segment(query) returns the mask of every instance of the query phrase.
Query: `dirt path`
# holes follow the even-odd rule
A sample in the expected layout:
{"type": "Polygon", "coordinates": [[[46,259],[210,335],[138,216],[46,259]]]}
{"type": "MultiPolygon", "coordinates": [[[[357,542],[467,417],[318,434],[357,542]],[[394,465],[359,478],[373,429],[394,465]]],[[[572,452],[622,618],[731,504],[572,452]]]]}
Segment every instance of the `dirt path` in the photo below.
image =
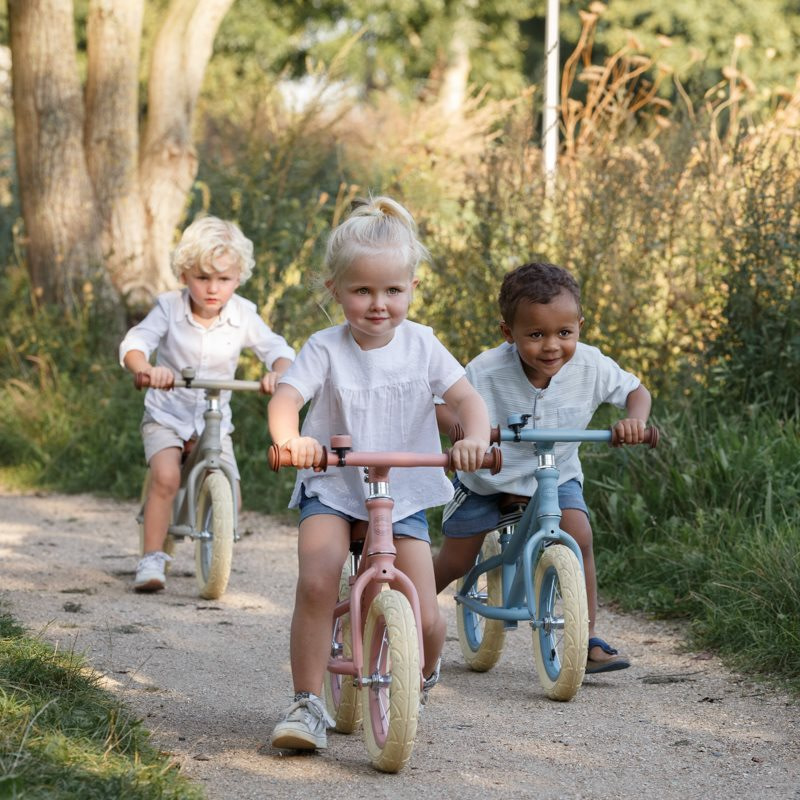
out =
{"type": "Polygon", "coordinates": [[[186,774],[205,786],[211,800],[329,798],[337,791],[353,798],[542,798],[610,799],[622,797],[800,799],[800,703],[728,672],[706,654],[683,651],[679,627],[601,610],[599,629],[632,656],[635,665],[626,672],[587,678],[575,701],[563,705],[543,697],[534,674],[529,633],[524,628],[509,634],[501,662],[488,674],[470,673],[463,665],[455,631],[452,596],[441,598],[450,622],[441,683],[420,719],[416,746],[409,766],[398,776],[379,775],[369,766],[360,736],[330,735],[328,752],[315,756],[281,756],[263,745],[289,696],[288,637],[295,573],[295,527],[265,516],[244,514],[242,528],[248,534],[236,545],[230,589],[220,601],[202,601],[195,595],[192,546],[181,544],[165,594],[139,597],[130,590],[136,543],[134,506],[86,496],[0,494],[0,595],[21,622],[53,643],[83,651],[112,687],[145,719],[159,746],[172,753],[186,774]]]}

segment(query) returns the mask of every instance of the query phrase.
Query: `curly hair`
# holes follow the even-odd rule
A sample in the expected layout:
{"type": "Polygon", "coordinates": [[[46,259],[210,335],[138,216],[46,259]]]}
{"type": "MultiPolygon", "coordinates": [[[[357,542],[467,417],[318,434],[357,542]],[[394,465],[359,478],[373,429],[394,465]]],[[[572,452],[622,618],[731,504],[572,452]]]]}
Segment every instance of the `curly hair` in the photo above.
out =
{"type": "Polygon", "coordinates": [[[531,262],[523,265],[506,274],[499,293],[498,302],[504,322],[512,326],[519,303],[523,301],[534,303],[547,304],[563,292],[567,292],[574,297],[581,316],[581,298],[579,285],[573,276],[563,268],[549,263],[539,262],[531,262]]]}
{"type": "Polygon", "coordinates": [[[228,255],[234,258],[239,269],[239,283],[244,283],[252,274],[255,263],[253,256],[253,244],[233,222],[223,220],[214,216],[204,216],[191,223],[184,231],[178,244],[172,254],[171,263],[172,269],[178,280],[186,272],[196,267],[204,274],[210,274],[214,271],[223,271],[214,265],[214,261],[222,256],[228,255]]]}
{"type": "Polygon", "coordinates": [[[408,268],[409,276],[413,277],[421,261],[430,261],[430,254],[417,237],[417,226],[412,216],[405,207],[391,198],[383,195],[363,201],[354,201],[350,215],[332,231],[328,240],[324,265],[326,284],[337,285],[351,264],[360,257],[385,252],[394,254],[408,268]]]}

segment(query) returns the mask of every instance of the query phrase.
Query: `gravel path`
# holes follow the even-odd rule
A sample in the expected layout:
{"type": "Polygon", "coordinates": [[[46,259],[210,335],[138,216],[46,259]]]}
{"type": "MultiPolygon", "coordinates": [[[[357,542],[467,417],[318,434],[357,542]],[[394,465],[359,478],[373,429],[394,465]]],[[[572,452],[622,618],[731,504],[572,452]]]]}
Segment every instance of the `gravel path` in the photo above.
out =
{"type": "Polygon", "coordinates": [[[137,539],[133,505],[93,497],[0,493],[0,597],[27,628],[63,648],[77,648],[104,677],[107,685],[144,717],[159,746],[173,754],[183,771],[205,787],[211,800],[330,798],[338,791],[352,798],[554,798],[604,800],[618,797],[800,799],[800,702],[726,670],[710,654],[685,651],[679,626],[601,610],[597,629],[631,656],[635,665],[626,671],[587,678],[576,698],[567,705],[550,701],[540,691],[533,666],[530,634],[523,628],[509,634],[501,662],[488,674],[471,673],[464,667],[457,640],[452,595],[441,597],[450,624],[443,662],[443,679],[421,717],[412,762],[397,776],[378,774],[368,763],[360,735],[330,734],[327,753],[313,756],[282,756],[264,745],[289,696],[288,635],[296,567],[294,526],[271,517],[246,513],[241,521],[245,537],[236,545],[229,591],[218,601],[201,601],[195,593],[192,546],[180,543],[166,592],[156,596],[136,596],[131,589],[137,539]]]}

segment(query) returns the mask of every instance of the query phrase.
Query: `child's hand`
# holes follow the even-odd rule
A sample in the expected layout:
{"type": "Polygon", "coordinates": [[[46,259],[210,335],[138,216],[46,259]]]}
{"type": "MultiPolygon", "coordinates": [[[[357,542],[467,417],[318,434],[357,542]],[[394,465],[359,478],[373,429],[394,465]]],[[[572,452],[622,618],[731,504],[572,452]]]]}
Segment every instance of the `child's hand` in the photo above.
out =
{"type": "Polygon", "coordinates": [[[150,386],[157,389],[167,389],[173,387],[175,377],[172,371],[166,367],[152,366],[150,369],[145,371],[149,376],[150,386]]]}
{"type": "Polygon", "coordinates": [[[262,377],[260,390],[262,393],[272,395],[275,391],[278,382],[282,376],[282,373],[272,371],[267,373],[262,377]]]}
{"type": "Polygon", "coordinates": [[[323,450],[321,445],[315,438],[302,436],[289,439],[281,445],[281,449],[289,452],[291,456],[291,465],[297,468],[308,468],[313,467],[320,463],[323,454],[323,450]]]}
{"type": "Polygon", "coordinates": [[[481,468],[484,457],[489,447],[489,441],[473,437],[471,438],[465,438],[455,443],[450,451],[453,468],[467,472],[471,472],[481,468]]]}
{"type": "Polygon", "coordinates": [[[645,422],[637,418],[627,418],[617,422],[612,429],[612,446],[617,447],[629,444],[638,444],[644,441],[645,422]]]}

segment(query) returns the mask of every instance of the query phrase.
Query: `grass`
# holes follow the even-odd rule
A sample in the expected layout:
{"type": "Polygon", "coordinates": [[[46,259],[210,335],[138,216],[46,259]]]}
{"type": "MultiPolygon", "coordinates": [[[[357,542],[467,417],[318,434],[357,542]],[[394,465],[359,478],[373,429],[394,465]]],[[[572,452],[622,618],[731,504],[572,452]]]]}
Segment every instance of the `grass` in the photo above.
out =
{"type": "Polygon", "coordinates": [[[594,515],[595,543],[601,591],[627,609],[641,609],[657,615],[688,619],[693,644],[718,652],[734,667],[755,674],[778,676],[800,692],[800,509],[800,475],[797,470],[800,435],[796,417],[784,419],[764,408],[752,407],[739,417],[697,404],[660,418],[665,435],[657,451],[630,450],[620,454],[586,449],[583,456],[587,498],[594,515]]]}
{"type": "Polygon", "coordinates": [[[156,750],[149,742],[149,735],[127,708],[100,686],[100,677],[88,670],[80,656],[72,652],[60,652],[38,639],[29,637],[7,612],[0,608],[0,797],[18,800],[74,800],[202,800],[204,794],[181,776],[169,756],[156,750]]]}

